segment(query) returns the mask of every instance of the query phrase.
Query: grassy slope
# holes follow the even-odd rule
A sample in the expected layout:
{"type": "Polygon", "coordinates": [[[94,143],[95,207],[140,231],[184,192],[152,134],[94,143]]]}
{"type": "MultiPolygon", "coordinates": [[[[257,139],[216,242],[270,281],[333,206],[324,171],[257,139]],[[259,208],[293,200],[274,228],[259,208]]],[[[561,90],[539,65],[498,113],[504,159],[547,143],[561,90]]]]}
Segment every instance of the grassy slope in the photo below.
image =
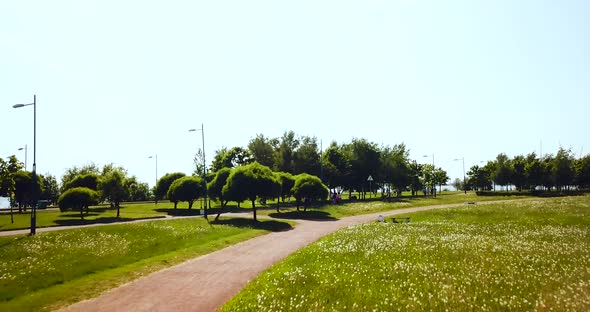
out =
{"type": "Polygon", "coordinates": [[[132,224],[106,226],[98,228],[84,228],[39,234],[34,237],[24,236],[0,237],[0,311],[27,311],[58,307],[92,297],[106,290],[146,274],[183,261],[271,231],[291,227],[287,222],[265,221],[255,224],[249,220],[239,219],[223,220],[218,224],[209,224],[201,218],[192,218],[132,224]]]}
{"type": "Polygon", "coordinates": [[[224,311],[242,311],[289,310],[293,311],[372,310],[489,310],[590,310],[590,196],[532,200],[481,206],[473,206],[424,212],[413,214],[411,224],[387,224],[373,223],[344,229],[300,251],[263,273],[225,306],[224,311]]]}

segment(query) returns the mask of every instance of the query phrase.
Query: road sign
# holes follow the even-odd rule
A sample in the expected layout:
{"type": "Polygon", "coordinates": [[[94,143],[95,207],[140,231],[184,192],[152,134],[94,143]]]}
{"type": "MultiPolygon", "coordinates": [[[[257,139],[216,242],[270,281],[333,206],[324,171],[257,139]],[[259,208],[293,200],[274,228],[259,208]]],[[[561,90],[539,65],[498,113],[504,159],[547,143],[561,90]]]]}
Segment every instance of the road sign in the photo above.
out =
{"type": "Polygon", "coordinates": [[[369,175],[369,178],[368,176],[367,181],[373,181],[373,179],[371,175],[369,175]]]}

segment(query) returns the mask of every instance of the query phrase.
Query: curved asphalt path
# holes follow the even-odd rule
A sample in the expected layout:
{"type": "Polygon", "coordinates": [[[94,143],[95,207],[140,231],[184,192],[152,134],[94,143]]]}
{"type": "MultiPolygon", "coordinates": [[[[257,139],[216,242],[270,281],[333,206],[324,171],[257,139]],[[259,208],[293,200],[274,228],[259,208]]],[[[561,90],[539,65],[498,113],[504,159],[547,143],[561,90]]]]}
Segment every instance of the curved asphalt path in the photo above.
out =
{"type": "MultiPolygon", "coordinates": [[[[62,309],[62,311],[170,311],[215,311],[235,295],[251,280],[275,263],[301,248],[343,227],[375,221],[379,215],[388,216],[400,215],[419,211],[463,206],[464,204],[451,204],[410,208],[348,217],[333,221],[294,220],[299,223],[290,231],[274,232],[245,241],[151,274],[109,291],[96,298],[83,301],[62,309]]],[[[486,203],[497,203],[502,201],[492,201],[486,203]]]]}

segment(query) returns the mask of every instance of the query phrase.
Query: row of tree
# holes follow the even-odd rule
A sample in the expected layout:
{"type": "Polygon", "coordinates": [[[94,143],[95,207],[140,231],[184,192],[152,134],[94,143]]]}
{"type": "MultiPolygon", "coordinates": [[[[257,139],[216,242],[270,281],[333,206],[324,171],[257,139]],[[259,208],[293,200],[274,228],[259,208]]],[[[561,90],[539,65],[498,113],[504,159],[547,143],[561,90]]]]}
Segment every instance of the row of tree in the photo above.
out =
{"type": "MultiPolygon", "coordinates": [[[[555,155],[549,154],[538,157],[534,152],[527,155],[518,155],[511,158],[501,152],[494,161],[489,161],[483,166],[474,165],[467,174],[468,178],[466,188],[476,190],[492,190],[497,185],[506,189],[514,187],[517,191],[538,189],[553,190],[590,189],[590,155],[578,158],[569,150],[560,148],[555,155]]],[[[461,182],[455,181],[456,186],[462,187],[461,182]]]]}
{"type": "MultiPolygon", "coordinates": [[[[194,201],[199,199],[207,192],[211,199],[217,200],[222,204],[216,219],[222,212],[228,201],[238,202],[238,207],[242,201],[248,200],[252,202],[254,220],[256,220],[256,200],[263,202],[270,198],[282,198],[283,203],[287,197],[294,196],[297,204],[297,210],[302,203],[305,211],[310,203],[320,200],[325,200],[328,196],[329,190],[318,177],[304,173],[294,176],[289,173],[281,172],[274,172],[268,167],[257,162],[253,162],[246,165],[241,165],[234,168],[224,167],[209,176],[209,181],[205,184],[199,176],[186,176],[182,173],[168,173],[158,180],[155,190],[157,200],[166,198],[173,202],[175,210],[179,201],[186,201],[191,209],[194,201]]],[[[276,209],[279,211],[279,204],[276,209]]]]}
{"type": "MultiPolygon", "coordinates": [[[[354,139],[349,143],[339,144],[333,141],[327,149],[323,150],[315,137],[303,136],[298,136],[292,131],[287,131],[279,138],[268,138],[261,134],[251,139],[246,148],[241,147],[223,148],[216,151],[210,169],[214,173],[223,168],[232,168],[248,164],[255,161],[277,172],[283,172],[295,175],[305,173],[317,176],[333,190],[338,188],[345,189],[351,192],[357,190],[364,197],[367,191],[375,192],[379,188],[389,191],[394,191],[398,194],[407,189],[411,190],[414,195],[429,188],[431,193],[435,193],[435,186],[445,185],[449,180],[447,173],[443,170],[432,165],[425,165],[409,159],[409,151],[404,144],[389,146],[382,146],[364,139],[354,139]],[[375,182],[371,183],[369,176],[375,182]]],[[[199,176],[202,171],[202,154],[200,150],[195,157],[195,174],[199,176]]]]}

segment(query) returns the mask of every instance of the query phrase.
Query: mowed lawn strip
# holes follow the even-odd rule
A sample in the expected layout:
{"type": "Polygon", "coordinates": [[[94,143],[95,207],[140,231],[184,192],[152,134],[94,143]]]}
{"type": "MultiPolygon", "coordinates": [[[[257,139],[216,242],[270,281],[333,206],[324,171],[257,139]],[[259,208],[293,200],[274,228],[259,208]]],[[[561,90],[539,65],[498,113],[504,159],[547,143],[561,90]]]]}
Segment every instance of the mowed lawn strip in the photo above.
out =
{"type": "Polygon", "coordinates": [[[373,223],[350,227],[328,236],[296,253],[263,273],[223,307],[222,311],[381,311],[410,310],[490,311],[505,310],[524,311],[537,310],[590,311],[590,196],[539,199],[427,211],[409,214],[413,221],[409,224],[373,223]]]}
{"type": "Polygon", "coordinates": [[[255,223],[246,219],[222,219],[218,224],[210,224],[201,218],[182,219],[75,229],[55,232],[40,233],[33,237],[27,236],[0,237],[0,311],[35,311],[45,309],[53,309],[95,296],[107,290],[149,273],[222,248],[271,231],[289,228],[293,223],[266,220],[255,223]]]}

